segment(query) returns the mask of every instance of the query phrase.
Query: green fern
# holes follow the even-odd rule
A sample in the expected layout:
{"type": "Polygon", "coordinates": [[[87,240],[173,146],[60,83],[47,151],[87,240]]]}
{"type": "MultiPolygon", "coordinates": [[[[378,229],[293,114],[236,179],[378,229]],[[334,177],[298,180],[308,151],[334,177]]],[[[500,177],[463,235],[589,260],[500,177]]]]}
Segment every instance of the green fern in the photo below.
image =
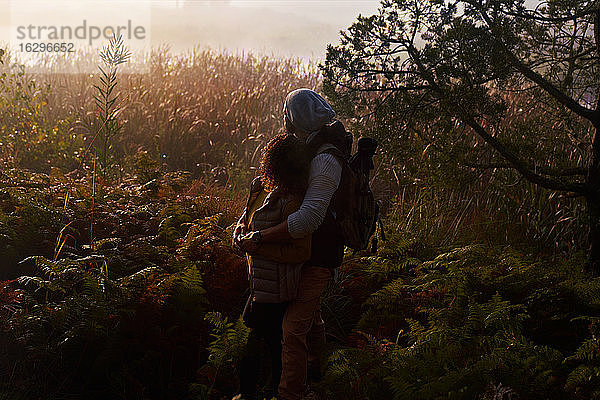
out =
{"type": "Polygon", "coordinates": [[[207,312],[204,319],[212,326],[211,336],[213,339],[208,347],[209,354],[209,362],[217,368],[221,368],[227,365],[237,365],[243,355],[243,351],[247,341],[250,330],[244,324],[240,317],[234,322],[230,322],[218,312],[207,312]]]}

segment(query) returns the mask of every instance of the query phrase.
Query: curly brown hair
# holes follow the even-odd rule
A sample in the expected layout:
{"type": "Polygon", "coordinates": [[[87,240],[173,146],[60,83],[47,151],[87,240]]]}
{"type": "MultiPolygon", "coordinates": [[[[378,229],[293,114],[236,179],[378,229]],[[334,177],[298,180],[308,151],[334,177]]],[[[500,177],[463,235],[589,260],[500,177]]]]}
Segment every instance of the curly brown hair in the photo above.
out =
{"type": "Polygon", "coordinates": [[[309,166],[309,159],[305,146],[296,136],[285,133],[275,136],[268,142],[263,151],[262,157],[259,169],[261,177],[261,181],[265,190],[272,191],[276,188],[285,193],[303,195],[307,186],[309,166]]]}

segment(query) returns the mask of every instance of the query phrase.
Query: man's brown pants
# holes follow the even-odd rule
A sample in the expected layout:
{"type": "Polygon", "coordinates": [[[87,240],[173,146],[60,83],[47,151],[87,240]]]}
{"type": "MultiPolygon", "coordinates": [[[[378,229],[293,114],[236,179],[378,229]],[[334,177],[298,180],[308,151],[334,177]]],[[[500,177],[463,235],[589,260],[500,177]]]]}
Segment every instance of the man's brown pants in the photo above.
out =
{"type": "Polygon", "coordinates": [[[282,365],[282,374],[279,389],[279,399],[290,400],[300,400],[304,394],[307,374],[308,352],[308,341],[324,342],[324,325],[320,311],[320,297],[332,275],[331,270],[327,268],[311,266],[304,266],[302,272],[297,298],[289,304],[283,322],[282,365]]]}

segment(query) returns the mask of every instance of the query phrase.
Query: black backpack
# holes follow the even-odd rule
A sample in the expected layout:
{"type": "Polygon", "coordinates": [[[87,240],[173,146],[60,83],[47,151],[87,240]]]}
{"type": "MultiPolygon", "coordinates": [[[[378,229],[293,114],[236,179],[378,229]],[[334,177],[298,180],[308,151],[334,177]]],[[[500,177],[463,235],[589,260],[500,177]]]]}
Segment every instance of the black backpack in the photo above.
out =
{"type": "Polygon", "coordinates": [[[376,140],[366,137],[359,139],[356,153],[351,156],[353,139],[351,134],[347,132],[341,121],[335,120],[334,122],[326,126],[319,132],[317,141],[311,142],[311,147],[316,150],[324,143],[329,143],[335,146],[321,152],[334,155],[342,165],[341,181],[331,203],[331,209],[334,213],[336,223],[343,240],[343,244],[357,251],[366,249],[379,221],[379,207],[375,200],[369,184],[370,172],[373,168],[373,157],[378,144],[376,140]]]}

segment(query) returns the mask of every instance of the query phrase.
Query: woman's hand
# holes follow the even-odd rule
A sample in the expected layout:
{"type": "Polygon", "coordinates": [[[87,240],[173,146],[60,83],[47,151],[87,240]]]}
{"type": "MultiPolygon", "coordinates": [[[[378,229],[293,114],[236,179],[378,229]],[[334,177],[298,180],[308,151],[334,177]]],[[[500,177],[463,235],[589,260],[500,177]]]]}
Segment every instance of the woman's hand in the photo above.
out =
{"type": "Polygon", "coordinates": [[[241,241],[244,236],[248,233],[248,230],[246,225],[242,223],[238,223],[233,233],[232,241],[232,245],[233,247],[238,249],[243,250],[241,247],[241,241]]]}
{"type": "Polygon", "coordinates": [[[244,251],[251,254],[257,251],[259,244],[252,240],[252,236],[254,232],[250,232],[241,238],[239,242],[239,248],[244,251]]]}

